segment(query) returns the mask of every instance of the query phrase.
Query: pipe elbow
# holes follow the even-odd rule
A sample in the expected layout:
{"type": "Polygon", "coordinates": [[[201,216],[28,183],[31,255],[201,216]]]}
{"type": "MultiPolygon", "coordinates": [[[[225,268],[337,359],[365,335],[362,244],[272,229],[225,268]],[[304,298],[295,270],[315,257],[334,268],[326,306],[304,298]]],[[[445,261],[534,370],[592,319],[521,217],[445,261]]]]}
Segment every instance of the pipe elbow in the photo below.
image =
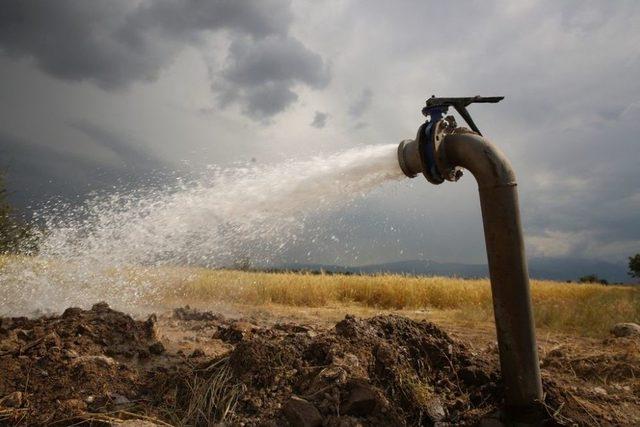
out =
{"type": "Polygon", "coordinates": [[[480,189],[509,186],[516,186],[516,177],[510,162],[501,150],[487,139],[474,133],[469,132],[448,134],[442,144],[444,149],[447,162],[452,166],[460,166],[470,171],[474,176],[480,189]]]}

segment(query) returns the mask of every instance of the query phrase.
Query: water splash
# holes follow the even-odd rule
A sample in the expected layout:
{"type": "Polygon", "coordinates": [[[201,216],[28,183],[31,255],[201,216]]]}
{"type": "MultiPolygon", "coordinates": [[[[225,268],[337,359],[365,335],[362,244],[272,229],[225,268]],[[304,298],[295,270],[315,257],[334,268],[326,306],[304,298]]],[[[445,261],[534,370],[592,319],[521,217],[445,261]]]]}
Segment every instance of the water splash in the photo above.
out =
{"type": "Polygon", "coordinates": [[[345,204],[385,182],[403,176],[396,159],[396,144],[361,147],[326,157],[317,157],[303,161],[291,161],[274,166],[247,166],[229,169],[211,168],[196,180],[179,181],[160,190],[140,190],[97,197],[79,207],[72,208],[62,204],[51,206],[37,216],[46,224],[46,235],[42,236],[38,258],[13,258],[0,268],[0,315],[31,314],[35,311],[59,311],[69,306],[86,306],[103,299],[115,307],[126,310],[151,303],[156,289],[154,275],[169,274],[160,267],[172,265],[226,266],[243,259],[250,259],[264,265],[298,239],[307,220],[345,204]]]}

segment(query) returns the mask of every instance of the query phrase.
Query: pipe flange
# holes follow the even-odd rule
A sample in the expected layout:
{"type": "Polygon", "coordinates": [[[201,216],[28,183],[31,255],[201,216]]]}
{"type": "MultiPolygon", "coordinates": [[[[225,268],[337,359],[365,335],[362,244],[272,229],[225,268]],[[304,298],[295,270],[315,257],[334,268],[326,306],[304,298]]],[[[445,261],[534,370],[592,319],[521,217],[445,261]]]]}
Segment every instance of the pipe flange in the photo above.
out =
{"type": "Polygon", "coordinates": [[[442,145],[448,135],[456,132],[457,126],[454,116],[448,116],[443,119],[436,122],[432,133],[433,147],[436,154],[435,159],[438,170],[443,179],[453,182],[457,181],[463,176],[463,171],[460,167],[452,165],[448,160],[446,156],[446,151],[442,145]]]}
{"type": "Polygon", "coordinates": [[[446,136],[453,133],[456,128],[456,123],[453,116],[447,116],[446,118],[432,122],[427,122],[420,127],[418,133],[418,144],[421,160],[423,167],[423,174],[428,181],[437,186],[446,180],[454,182],[461,178],[463,173],[461,168],[454,166],[447,160],[445,151],[442,146],[446,136]]]}

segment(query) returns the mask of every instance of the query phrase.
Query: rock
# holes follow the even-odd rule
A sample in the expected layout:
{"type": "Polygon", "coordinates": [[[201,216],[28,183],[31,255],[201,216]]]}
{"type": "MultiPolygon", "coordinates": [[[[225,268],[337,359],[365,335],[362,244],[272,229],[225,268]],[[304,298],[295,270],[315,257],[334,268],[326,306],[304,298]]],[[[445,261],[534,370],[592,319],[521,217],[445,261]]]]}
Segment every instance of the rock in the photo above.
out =
{"type": "Polygon", "coordinates": [[[88,355],[84,356],[81,356],[74,359],[72,366],[85,365],[89,364],[93,364],[101,368],[109,368],[117,365],[117,362],[112,358],[107,356],[99,355],[88,355]]]}
{"type": "Polygon", "coordinates": [[[0,400],[0,406],[11,408],[19,408],[23,405],[24,401],[24,395],[21,391],[16,391],[11,393],[0,400]]]}
{"type": "Polygon", "coordinates": [[[155,355],[159,355],[165,352],[165,348],[163,344],[161,342],[157,341],[149,346],[149,351],[150,353],[155,355]]]}
{"type": "Polygon", "coordinates": [[[285,404],[282,411],[284,416],[291,425],[293,427],[318,427],[322,425],[322,418],[319,412],[315,406],[309,402],[296,396],[292,396],[285,404]]]}
{"type": "Polygon", "coordinates": [[[600,387],[594,387],[593,390],[596,394],[605,395],[607,395],[608,394],[606,390],[604,388],[600,387]]]}
{"type": "Polygon", "coordinates": [[[110,396],[114,405],[127,405],[131,403],[131,402],[127,397],[120,394],[115,393],[111,393],[110,396]]]}
{"type": "Polygon", "coordinates": [[[426,411],[429,418],[434,422],[438,422],[445,418],[446,414],[445,410],[440,400],[437,396],[433,396],[426,404],[426,411]]]}
{"type": "Polygon", "coordinates": [[[337,366],[329,366],[320,371],[319,376],[327,382],[334,382],[341,383],[345,381],[347,377],[347,373],[343,367],[337,366]]]}
{"type": "Polygon", "coordinates": [[[375,410],[378,403],[378,395],[371,385],[364,383],[359,383],[354,385],[349,394],[344,405],[343,410],[346,414],[357,416],[366,416],[375,410]]]}
{"type": "Polygon", "coordinates": [[[618,323],[612,327],[610,332],[616,337],[640,337],[640,325],[633,323],[618,323]]]}

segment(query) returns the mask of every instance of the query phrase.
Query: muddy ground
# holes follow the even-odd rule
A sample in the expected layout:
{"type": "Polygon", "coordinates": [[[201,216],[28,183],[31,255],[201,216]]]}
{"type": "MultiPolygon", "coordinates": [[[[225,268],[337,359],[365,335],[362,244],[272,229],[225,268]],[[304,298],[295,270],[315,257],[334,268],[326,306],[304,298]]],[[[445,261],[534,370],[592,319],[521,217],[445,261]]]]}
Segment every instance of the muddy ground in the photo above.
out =
{"type": "MultiPolygon", "coordinates": [[[[215,425],[316,426],[481,424],[499,418],[503,399],[495,344],[491,338],[470,340],[467,333],[448,333],[431,323],[389,314],[365,319],[349,316],[331,326],[320,322],[295,323],[275,317],[255,316],[232,318],[186,307],[138,321],[101,303],[88,310],[69,308],[60,316],[37,318],[0,318],[0,425],[215,425]]],[[[640,338],[610,338],[603,340],[541,340],[542,369],[545,392],[543,407],[549,425],[640,425],[640,338]]]]}

